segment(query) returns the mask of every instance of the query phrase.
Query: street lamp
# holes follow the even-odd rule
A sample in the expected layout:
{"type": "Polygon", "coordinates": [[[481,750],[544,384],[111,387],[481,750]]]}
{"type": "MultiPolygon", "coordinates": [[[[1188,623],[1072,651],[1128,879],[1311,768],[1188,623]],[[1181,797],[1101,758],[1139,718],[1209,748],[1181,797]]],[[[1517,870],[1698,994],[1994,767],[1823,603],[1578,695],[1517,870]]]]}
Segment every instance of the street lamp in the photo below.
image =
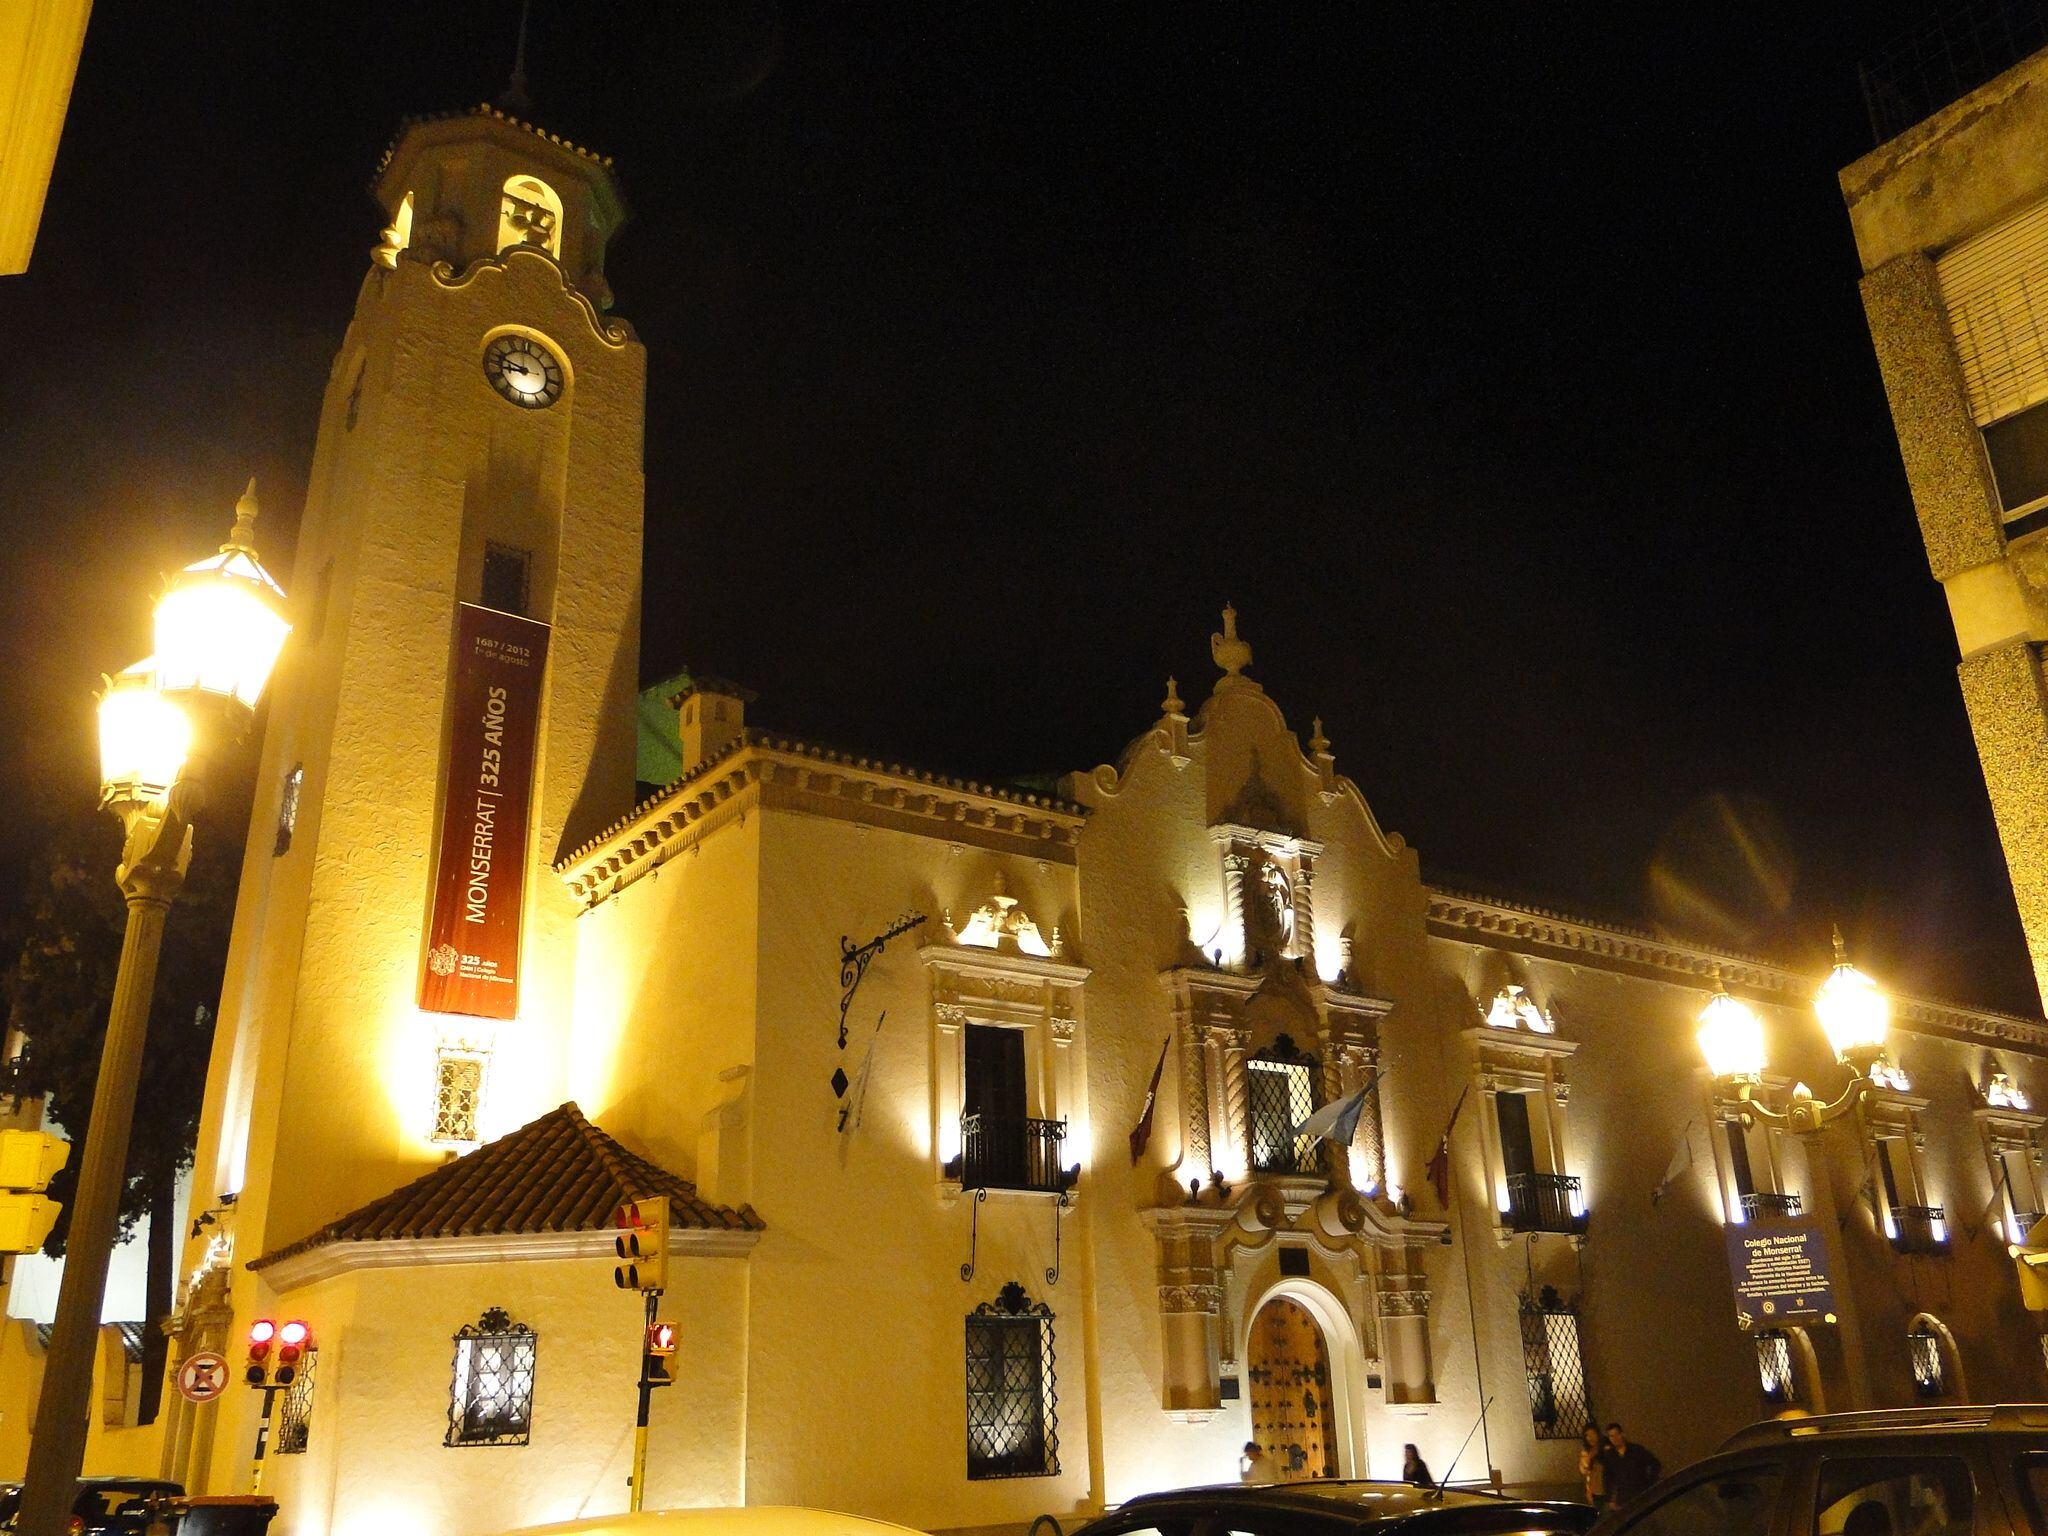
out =
{"type": "Polygon", "coordinates": [[[217,555],[190,565],[168,583],[155,608],[156,655],[109,679],[99,704],[103,808],[122,818],[126,840],[115,878],[127,905],[127,921],[77,1187],[55,1321],[49,1344],[21,1506],[20,1529],[29,1536],[60,1536],[70,1518],[87,1437],[97,1334],[118,1212],[163,927],[190,863],[192,818],[202,797],[206,754],[243,736],[288,632],[283,591],[258,562],[252,538],[257,506],[253,479],[236,505],[236,524],[217,555]]]}
{"type": "Polygon", "coordinates": [[[1795,1085],[1788,1110],[1774,1110],[1754,1096],[1767,1064],[1762,1025],[1754,1011],[1719,986],[1700,1016],[1696,1038],[1709,1069],[1724,1091],[1735,1099],[1744,1124],[1760,1120],[1781,1123],[1798,1132],[1813,1132],[1857,1107],[1868,1090],[1871,1072],[1885,1054],[1890,1003],[1874,980],[1849,963],[1838,927],[1833,934],[1835,964],[1814,997],[1815,1012],[1838,1060],[1851,1069],[1851,1081],[1837,1100],[1822,1104],[1802,1082],[1795,1085]]]}

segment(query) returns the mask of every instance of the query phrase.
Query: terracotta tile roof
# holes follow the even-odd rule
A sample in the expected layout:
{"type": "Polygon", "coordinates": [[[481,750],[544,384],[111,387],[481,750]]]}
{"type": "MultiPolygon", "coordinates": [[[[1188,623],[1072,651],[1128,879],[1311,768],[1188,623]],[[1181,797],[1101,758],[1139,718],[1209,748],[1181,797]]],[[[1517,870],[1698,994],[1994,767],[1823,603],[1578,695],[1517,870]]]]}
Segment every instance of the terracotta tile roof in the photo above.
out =
{"type": "Polygon", "coordinates": [[[281,1248],[254,1260],[250,1267],[256,1270],[314,1248],[336,1243],[602,1230],[610,1227],[616,1207],[625,1200],[662,1195],[669,1196],[672,1228],[761,1231],[766,1225],[750,1206],[734,1209],[702,1200],[693,1185],[634,1153],[590,1122],[572,1101],[281,1248]]]}

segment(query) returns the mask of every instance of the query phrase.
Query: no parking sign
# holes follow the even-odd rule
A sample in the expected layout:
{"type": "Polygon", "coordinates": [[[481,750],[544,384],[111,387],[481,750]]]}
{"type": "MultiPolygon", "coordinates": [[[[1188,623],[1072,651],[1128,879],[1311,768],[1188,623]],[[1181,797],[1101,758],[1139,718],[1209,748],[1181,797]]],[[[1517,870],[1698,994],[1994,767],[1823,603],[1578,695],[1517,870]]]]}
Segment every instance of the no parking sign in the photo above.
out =
{"type": "Polygon", "coordinates": [[[202,1351],[188,1356],[181,1364],[176,1375],[176,1386],[182,1396],[193,1403],[207,1403],[220,1396],[228,1382],[228,1362],[218,1352],[202,1351]]]}

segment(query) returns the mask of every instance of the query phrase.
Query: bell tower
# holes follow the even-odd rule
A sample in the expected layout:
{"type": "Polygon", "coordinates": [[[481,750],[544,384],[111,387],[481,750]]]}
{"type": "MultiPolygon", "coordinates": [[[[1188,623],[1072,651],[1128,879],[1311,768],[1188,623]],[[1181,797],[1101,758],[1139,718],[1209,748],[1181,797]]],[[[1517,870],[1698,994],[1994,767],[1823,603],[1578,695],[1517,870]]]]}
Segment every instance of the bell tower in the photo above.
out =
{"type": "Polygon", "coordinates": [[[608,161],[491,107],[409,122],[385,156],[373,187],[385,220],[326,388],[293,574],[296,631],[274,685],[195,1169],[194,1211],[215,1216],[184,1273],[225,1268],[236,1292],[253,1283],[243,1265],[566,1099],[574,910],[550,862],[631,804],[641,555],[644,352],[627,324],[611,316],[604,254],[627,215],[608,161]],[[458,902],[492,900],[507,938],[490,960],[429,938],[453,869],[458,902]],[[514,761],[522,723],[475,681],[477,655],[522,663],[530,760],[514,761]],[[476,988],[439,986],[465,966],[477,970],[476,988]],[[524,804],[494,794],[524,771],[524,804]]]}

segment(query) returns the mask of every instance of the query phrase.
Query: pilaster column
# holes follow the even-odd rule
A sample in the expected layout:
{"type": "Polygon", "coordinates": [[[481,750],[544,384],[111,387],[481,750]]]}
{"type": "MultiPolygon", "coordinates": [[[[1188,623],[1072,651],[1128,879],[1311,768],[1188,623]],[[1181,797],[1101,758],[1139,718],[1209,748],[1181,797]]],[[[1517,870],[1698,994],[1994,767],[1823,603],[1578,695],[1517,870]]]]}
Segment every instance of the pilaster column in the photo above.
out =
{"type": "Polygon", "coordinates": [[[1293,903],[1294,955],[1306,959],[1313,965],[1315,957],[1315,937],[1312,887],[1314,870],[1312,855],[1304,853],[1299,856],[1296,875],[1292,885],[1293,903]]]}
{"type": "Polygon", "coordinates": [[[1210,1116],[1208,1085],[1208,1028],[1193,1021],[1191,1017],[1183,1016],[1178,1033],[1177,1047],[1180,1058],[1185,1150],[1181,1166],[1183,1174],[1206,1180],[1214,1166],[1211,1151],[1210,1116]]]}
{"type": "Polygon", "coordinates": [[[1250,1038],[1249,1030],[1225,1028],[1217,1031],[1223,1035],[1222,1062],[1224,1097],[1223,1134],[1230,1151],[1220,1160],[1227,1170],[1241,1177],[1249,1170],[1250,1154],[1246,1104],[1248,1089],[1245,1060],[1250,1038]]]}

